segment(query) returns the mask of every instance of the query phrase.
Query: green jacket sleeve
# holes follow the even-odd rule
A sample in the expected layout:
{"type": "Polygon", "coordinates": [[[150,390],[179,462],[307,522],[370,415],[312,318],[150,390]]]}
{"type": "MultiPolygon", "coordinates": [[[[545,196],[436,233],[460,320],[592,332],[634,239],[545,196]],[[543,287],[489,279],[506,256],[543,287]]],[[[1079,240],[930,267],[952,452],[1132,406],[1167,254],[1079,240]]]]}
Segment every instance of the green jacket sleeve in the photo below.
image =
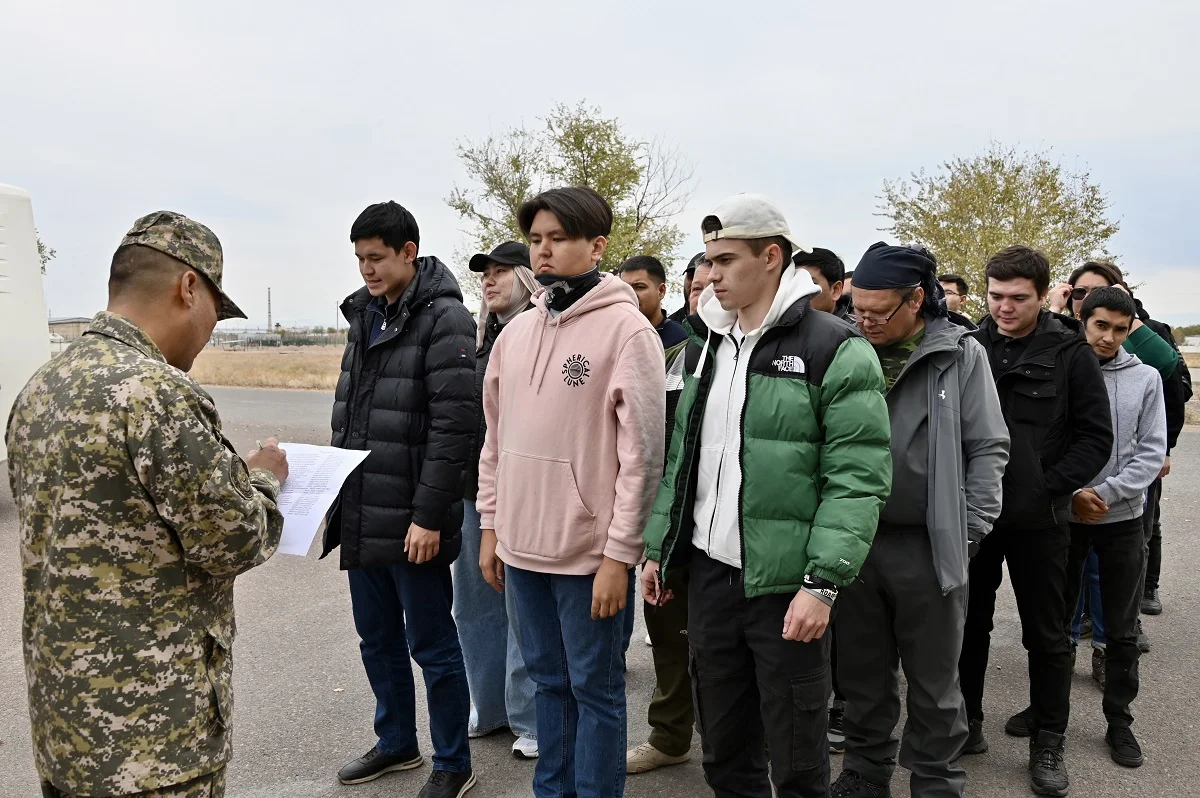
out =
{"type": "Polygon", "coordinates": [[[842,586],[850,583],[858,573],[867,555],[876,531],[880,512],[891,490],[892,468],[890,449],[890,421],[884,393],[885,383],[878,360],[868,341],[857,336],[841,344],[822,381],[820,399],[820,420],[825,438],[820,451],[819,501],[808,544],[808,573],[842,586]]]}
{"type": "Polygon", "coordinates": [[[1129,335],[1125,342],[1124,347],[1128,353],[1137,357],[1144,363],[1159,371],[1164,381],[1171,379],[1175,373],[1179,359],[1178,353],[1148,326],[1143,324],[1129,335]]]}
{"type": "Polygon", "coordinates": [[[663,544],[670,526],[670,518],[677,494],[677,484],[681,476],[686,438],[685,426],[687,409],[695,400],[695,393],[698,388],[698,379],[686,374],[682,393],[677,404],[663,478],[659,486],[649,519],[643,534],[646,559],[661,563],[663,544]]]}
{"type": "Polygon", "coordinates": [[[212,404],[195,391],[166,383],[139,391],[129,403],[128,444],[140,482],[151,497],[162,520],[177,534],[187,562],[217,577],[232,577],[266,561],[278,548],[284,521],[276,503],[281,483],[265,469],[251,470],[221,434],[219,419],[212,404]]]}

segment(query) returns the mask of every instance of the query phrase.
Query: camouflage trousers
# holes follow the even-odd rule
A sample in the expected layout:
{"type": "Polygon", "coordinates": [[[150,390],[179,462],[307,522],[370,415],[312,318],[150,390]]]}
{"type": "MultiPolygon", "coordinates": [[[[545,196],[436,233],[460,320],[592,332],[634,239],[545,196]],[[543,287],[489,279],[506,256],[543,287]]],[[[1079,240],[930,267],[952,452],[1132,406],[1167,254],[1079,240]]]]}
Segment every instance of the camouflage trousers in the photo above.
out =
{"type": "MultiPolygon", "coordinates": [[[[126,795],[121,798],[225,798],[226,769],[222,768],[215,772],[190,781],[156,790],[126,795]]],[[[86,798],[61,791],[47,782],[42,782],[42,798],[86,798]]]]}

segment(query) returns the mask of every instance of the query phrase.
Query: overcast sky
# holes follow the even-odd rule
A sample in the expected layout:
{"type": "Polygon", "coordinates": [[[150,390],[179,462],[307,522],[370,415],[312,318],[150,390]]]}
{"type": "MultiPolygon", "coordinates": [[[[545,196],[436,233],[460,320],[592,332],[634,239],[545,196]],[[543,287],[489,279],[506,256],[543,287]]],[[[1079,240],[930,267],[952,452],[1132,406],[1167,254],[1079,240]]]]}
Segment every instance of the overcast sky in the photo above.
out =
{"type": "Polygon", "coordinates": [[[265,323],[267,286],[272,288],[276,322],[333,325],[337,303],[360,284],[347,231],[365,205],[392,198],[412,209],[422,228],[421,252],[450,260],[463,240],[462,225],[443,200],[463,177],[454,144],[535,120],[558,102],[591,101],[622,120],[631,135],[672,141],[696,165],[697,192],[679,222],[688,235],[681,259],[700,249],[699,219],[724,196],[741,191],[762,191],[778,201],[798,237],[837,250],[851,267],[880,234],[874,213],[882,181],[986,149],[991,140],[1032,149],[1050,147],[1071,168],[1086,169],[1109,195],[1122,230],[1112,245],[1156,318],[1200,322],[1200,271],[1195,238],[1200,216],[1200,4],[1193,2],[859,2],[855,3],[765,2],[451,2],[165,2],[5,0],[0,15],[0,181],[28,189],[43,239],[57,250],[45,293],[53,316],[91,315],[104,305],[108,262],[125,229],[141,214],[165,207],[209,223],[225,244],[227,289],[258,326],[265,323]]]}

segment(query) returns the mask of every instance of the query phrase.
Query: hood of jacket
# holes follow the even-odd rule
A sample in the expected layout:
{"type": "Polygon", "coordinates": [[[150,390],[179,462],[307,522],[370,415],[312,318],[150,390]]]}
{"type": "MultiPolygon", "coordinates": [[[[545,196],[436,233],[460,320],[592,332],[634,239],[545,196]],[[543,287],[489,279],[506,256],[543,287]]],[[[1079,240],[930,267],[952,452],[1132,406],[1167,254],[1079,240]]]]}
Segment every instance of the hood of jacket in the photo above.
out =
{"type": "MultiPolygon", "coordinates": [[[[435,256],[421,256],[414,261],[415,273],[414,278],[396,304],[397,308],[405,306],[411,309],[420,304],[427,304],[439,297],[453,298],[461,302],[463,298],[458,282],[450,268],[435,256]]],[[[361,312],[368,308],[374,298],[367,287],[364,286],[345,298],[341,306],[341,311],[348,322],[353,323],[361,312]]]]}
{"type": "MultiPolygon", "coordinates": [[[[773,301],[762,323],[757,330],[742,331],[746,336],[755,335],[759,337],[774,326],[785,326],[796,323],[803,314],[803,309],[797,306],[798,301],[820,294],[820,289],[806,270],[789,265],[783,273],[773,301]]],[[[699,298],[697,315],[707,328],[706,338],[714,334],[724,336],[729,334],[737,321],[737,311],[725,311],[715,296],[714,287],[710,282],[699,298]]],[[[707,358],[709,347],[704,345],[695,373],[697,377],[701,374],[707,358]]]]}
{"type": "Polygon", "coordinates": [[[630,286],[621,279],[609,273],[601,273],[599,284],[568,308],[556,316],[552,316],[547,305],[547,294],[544,288],[535,293],[532,299],[533,308],[538,315],[541,328],[529,378],[531,383],[536,380],[540,389],[550,364],[559,331],[574,324],[592,312],[622,303],[629,304],[640,313],[636,294],[630,286]],[[547,329],[553,330],[549,347],[545,352],[546,358],[542,358],[547,329]]]}
{"type": "Polygon", "coordinates": [[[1101,360],[1101,370],[1107,372],[1115,372],[1130,369],[1142,364],[1142,361],[1121,347],[1117,349],[1117,354],[1111,359],[1106,362],[1101,360]]]}

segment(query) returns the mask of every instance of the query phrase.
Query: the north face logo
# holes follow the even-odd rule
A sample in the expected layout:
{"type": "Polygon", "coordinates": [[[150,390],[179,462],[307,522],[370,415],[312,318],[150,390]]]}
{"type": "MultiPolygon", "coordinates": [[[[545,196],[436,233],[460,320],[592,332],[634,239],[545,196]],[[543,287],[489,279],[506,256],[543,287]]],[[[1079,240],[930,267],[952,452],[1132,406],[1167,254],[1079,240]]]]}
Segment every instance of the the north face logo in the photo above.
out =
{"type": "Polygon", "coordinates": [[[577,354],[569,357],[563,365],[562,370],[566,384],[575,387],[582,386],[590,375],[590,364],[582,354],[577,354]]]}
{"type": "Polygon", "coordinates": [[[803,360],[798,356],[791,356],[782,356],[773,361],[772,364],[778,372],[784,373],[805,374],[805,365],[803,360]]]}

